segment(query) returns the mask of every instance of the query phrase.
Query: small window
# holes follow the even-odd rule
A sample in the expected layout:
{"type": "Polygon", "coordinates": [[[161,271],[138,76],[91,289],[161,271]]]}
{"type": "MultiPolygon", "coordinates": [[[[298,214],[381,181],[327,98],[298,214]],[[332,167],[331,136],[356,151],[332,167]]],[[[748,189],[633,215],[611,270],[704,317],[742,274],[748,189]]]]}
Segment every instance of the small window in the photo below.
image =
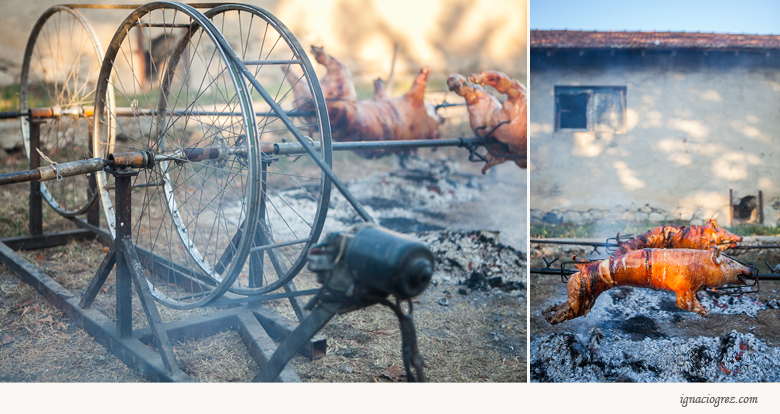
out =
{"type": "Polygon", "coordinates": [[[556,130],[604,131],[622,133],[626,133],[625,117],[626,87],[601,87],[585,86],[579,87],[555,86],[556,106],[556,130]]]}

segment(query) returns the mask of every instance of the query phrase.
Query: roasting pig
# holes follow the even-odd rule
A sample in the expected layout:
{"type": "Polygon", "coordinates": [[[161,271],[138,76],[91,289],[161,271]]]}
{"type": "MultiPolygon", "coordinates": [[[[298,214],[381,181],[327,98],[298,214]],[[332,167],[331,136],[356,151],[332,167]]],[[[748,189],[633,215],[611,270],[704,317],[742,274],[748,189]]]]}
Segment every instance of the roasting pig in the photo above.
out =
{"type": "Polygon", "coordinates": [[[471,127],[478,136],[489,134],[486,139],[488,152],[486,156],[488,162],[483,169],[483,173],[493,166],[512,159],[521,168],[527,168],[527,160],[523,157],[527,156],[527,93],[524,87],[517,80],[509,78],[506,74],[494,71],[485,71],[478,74],[473,74],[468,79],[458,74],[451,75],[447,82],[450,90],[465,98],[471,127]],[[490,85],[500,93],[508,95],[506,101],[502,104],[489,92],[483,86],[490,85]]]}
{"type": "Polygon", "coordinates": [[[710,219],[707,224],[701,226],[693,225],[688,227],[684,226],[659,226],[626,241],[621,243],[618,234],[617,241],[619,247],[615,255],[621,255],[630,251],[648,248],[694,249],[705,250],[715,245],[721,250],[736,247],[736,243],[742,241],[742,236],[737,236],[725,229],[719,227],[716,220],[710,219]]]}
{"type": "Polygon", "coordinates": [[[561,304],[550,307],[543,311],[544,318],[551,324],[555,324],[578,317],[587,315],[601,293],[616,286],[632,286],[667,290],[676,293],[676,304],[678,308],[694,312],[706,317],[710,311],[698,301],[697,291],[707,288],[718,288],[727,284],[742,285],[746,283],[745,278],[754,276],[754,270],[721,253],[718,248],[713,247],[709,250],[671,249],[646,249],[631,251],[625,254],[594,262],[574,264],[579,271],[570,276],[567,285],[568,300],[561,304]]]}
{"type": "MultiPolygon", "coordinates": [[[[382,82],[375,82],[374,100],[357,100],[349,69],[342,63],[325,52],[321,47],[311,47],[317,62],[327,67],[327,73],[320,81],[326,101],[333,139],[337,141],[378,141],[435,139],[439,138],[438,126],[444,119],[436,115],[433,106],[423,101],[429,70],[424,67],[416,77],[409,91],[403,96],[390,98],[385,90],[382,82]]],[[[295,104],[303,110],[307,109],[306,103],[311,97],[309,89],[297,86],[300,76],[289,70],[286,77],[293,87],[295,104]]],[[[375,158],[394,152],[411,152],[412,150],[361,150],[355,152],[366,158],[375,158]]]]}

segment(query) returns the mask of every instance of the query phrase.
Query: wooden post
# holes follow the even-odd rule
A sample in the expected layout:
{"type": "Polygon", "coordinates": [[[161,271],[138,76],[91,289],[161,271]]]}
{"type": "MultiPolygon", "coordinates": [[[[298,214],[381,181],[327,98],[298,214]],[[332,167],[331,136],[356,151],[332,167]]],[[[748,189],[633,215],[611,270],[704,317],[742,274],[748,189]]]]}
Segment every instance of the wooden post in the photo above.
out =
{"type": "Polygon", "coordinates": [[[729,218],[730,226],[734,226],[734,213],[733,194],[733,190],[729,188],[729,218]]]}

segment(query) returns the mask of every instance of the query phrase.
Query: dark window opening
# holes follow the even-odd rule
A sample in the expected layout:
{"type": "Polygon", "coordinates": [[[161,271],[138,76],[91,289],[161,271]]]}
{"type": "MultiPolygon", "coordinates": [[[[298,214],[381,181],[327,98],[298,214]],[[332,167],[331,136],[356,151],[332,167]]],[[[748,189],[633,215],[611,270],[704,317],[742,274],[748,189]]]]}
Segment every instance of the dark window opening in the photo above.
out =
{"type": "Polygon", "coordinates": [[[626,133],[625,113],[626,101],[626,87],[566,86],[555,86],[555,98],[556,131],[569,129],[573,130],[602,131],[621,133],[626,133]]]}
{"type": "Polygon", "coordinates": [[[560,117],[559,124],[559,128],[564,129],[587,129],[587,113],[588,93],[578,93],[576,94],[559,95],[558,100],[558,105],[560,117]]]}
{"type": "Polygon", "coordinates": [[[757,196],[753,195],[749,195],[739,198],[734,198],[732,189],[729,195],[731,201],[732,215],[732,225],[737,224],[752,224],[754,223],[763,224],[764,220],[763,214],[763,195],[761,191],[759,191],[757,196]]]}

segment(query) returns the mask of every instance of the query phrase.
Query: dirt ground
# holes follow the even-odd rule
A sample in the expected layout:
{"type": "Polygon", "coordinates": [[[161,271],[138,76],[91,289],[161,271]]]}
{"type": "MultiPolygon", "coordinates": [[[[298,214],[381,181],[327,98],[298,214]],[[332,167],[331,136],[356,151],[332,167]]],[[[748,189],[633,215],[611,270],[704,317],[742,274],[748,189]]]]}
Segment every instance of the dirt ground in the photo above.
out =
{"type": "MultiPolygon", "coordinates": [[[[438,258],[434,282],[414,303],[414,318],[421,352],[426,361],[425,372],[430,382],[526,382],[526,303],[525,254],[499,242],[499,234],[494,232],[436,230],[413,235],[429,241],[438,258]],[[484,278],[504,275],[506,284],[493,286],[487,283],[469,283],[472,263],[484,263],[484,278]],[[460,252],[453,256],[448,253],[455,245],[445,246],[448,240],[456,240],[460,252]]],[[[22,282],[4,266],[0,267],[0,382],[143,382],[149,379],[135,373],[27,285],[22,282]]],[[[389,309],[378,305],[334,318],[321,333],[328,339],[327,356],[313,361],[298,355],[290,363],[304,382],[403,382],[400,333],[397,320],[389,309]]],[[[236,332],[227,331],[201,340],[173,345],[177,360],[183,371],[198,381],[207,382],[249,381],[260,371],[242,344],[236,332]]],[[[78,294],[84,289],[103,257],[105,248],[96,242],[84,241],[48,249],[20,253],[60,284],[78,294]]],[[[2,187],[3,231],[25,234],[27,184],[2,187]]],[[[113,276],[109,276],[104,293],[99,294],[93,307],[113,319],[113,276]]],[[[45,207],[45,231],[59,231],[73,226],[45,207]]],[[[24,169],[23,155],[15,153],[2,160],[2,173],[24,169]]],[[[159,306],[164,322],[209,310],[175,311],[159,306]]],[[[299,289],[318,287],[312,274],[305,270],[295,279],[299,289]]],[[[266,306],[293,320],[292,308],[281,299],[266,306]]],[[[134,300],[134,320],[138,327],[145,326],[140,305],[134,300]]],[[[464,226],[454,217],[451,228],[469,228],[475,225],[461,216],[464,226]]],[[[395,167],[388,161],[380,161],[377,171],[390,171],[395,167]]],[[[464,162],[465,175],[477,168],[464,162]]],[[[511,231],[525,233],[524,225],[511,231]]]]}

